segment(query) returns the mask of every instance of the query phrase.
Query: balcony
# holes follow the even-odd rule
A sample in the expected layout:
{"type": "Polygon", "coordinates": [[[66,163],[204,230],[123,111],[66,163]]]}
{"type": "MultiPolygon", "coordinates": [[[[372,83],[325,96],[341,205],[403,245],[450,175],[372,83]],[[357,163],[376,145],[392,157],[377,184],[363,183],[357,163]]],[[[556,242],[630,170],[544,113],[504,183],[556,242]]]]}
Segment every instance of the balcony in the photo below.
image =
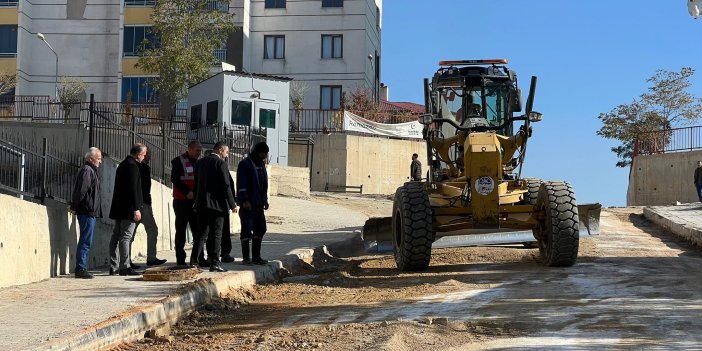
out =
{"type": "Polygon", "coordinates": [[[213,53],[217,60],[217,63],[226,62],[227,57],[226,52],[226,48],[222,48],[220,49],[215,49],[213,53]]]}
{"type": "Polygon", "coordinates": [[[155,0],[124,0],[124,5],[130,7],[128,6],[135,7],[153,7],[155,4],[155,0]]]}
{"type": "Polygon", "coordinates": [[[0,0],[0,8],[5,7],[17,7],[19,1],[17,0],[0,0]]]}
{"type": "MultiPolygon", "coordinates": [[[[206,5],[206,9],[210,11],[217,11],[226,13],[229,12],[229,0],[209,0],[206,5]]],[[[124,5],[127,7],[153,7],[155,4],[155,0],[124,0],[124,5]]],[[[16,6],[19,0],[0,0],[0,7],[5,6],[16,6]],[[11,3],[15,5],[4,5],[4,3],[11,3]]]]}
{"type": "Polygon", "coordinates": [[[206,9],[212,11],[217,11],[227,13],[229,12],[229,1],[227,0],[209,0],[206,5],[206,9]]]}

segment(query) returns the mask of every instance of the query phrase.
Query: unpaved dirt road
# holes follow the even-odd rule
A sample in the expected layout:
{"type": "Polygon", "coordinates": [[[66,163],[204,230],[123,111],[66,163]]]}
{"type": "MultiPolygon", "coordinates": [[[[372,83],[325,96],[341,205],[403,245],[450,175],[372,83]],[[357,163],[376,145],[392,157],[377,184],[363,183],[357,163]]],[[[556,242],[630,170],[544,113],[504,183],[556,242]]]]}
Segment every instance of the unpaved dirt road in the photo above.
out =
{"type": "MultiPolygon", "coordinates": [[[[343,259],[319,256],[312,265],[295,272],[278,284],[259,286],[249,291],[234,291],[226,298],[214,302],[180,322],[173,330],[173,343],[144,341],[122,346],[121,350],[366,350],[467,350],[556,349],[578,350],[627,349],[639,350],[702,349],[702,253],[658,230],[642,218],[637,209],[611,209],[602,213],[602,236],[582,239],[578,264],[568,268],[550,268],[539,265],[538,250],[515,247],[452,248],[434,250],[429,271],[418,273],[398,273],[390,256],[368,256],[343,259]]],[[[388,199],[324,196],[315,200],[341,205],[371,216],[374,207],[387,211],[388,199]]]]}

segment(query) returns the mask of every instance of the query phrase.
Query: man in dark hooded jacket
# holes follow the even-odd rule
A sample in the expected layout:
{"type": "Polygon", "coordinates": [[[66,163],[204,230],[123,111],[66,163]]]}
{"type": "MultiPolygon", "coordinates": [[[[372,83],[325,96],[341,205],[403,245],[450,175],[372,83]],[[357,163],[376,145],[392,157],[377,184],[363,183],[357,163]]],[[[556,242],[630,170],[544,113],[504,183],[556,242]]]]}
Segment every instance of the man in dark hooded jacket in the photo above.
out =
{"type": "Polygon", "coordinates": [[[267,260],[262,259],[261,254],[262,239],[267,230],[264,211],[269,209],[267,192],[268,188],[268,177],[265,165],[269,151],[268,145],[263,141],[254,146],[250,155],[240,162],[237,168],[237,202],[240,206],[239,216],[241,223],[241,242],[243,258],[243,264],[248,265],[252,264],[267,265],[267,260]],[[249,249],[249,243],[251,243],[251,253],[249,249]]]}

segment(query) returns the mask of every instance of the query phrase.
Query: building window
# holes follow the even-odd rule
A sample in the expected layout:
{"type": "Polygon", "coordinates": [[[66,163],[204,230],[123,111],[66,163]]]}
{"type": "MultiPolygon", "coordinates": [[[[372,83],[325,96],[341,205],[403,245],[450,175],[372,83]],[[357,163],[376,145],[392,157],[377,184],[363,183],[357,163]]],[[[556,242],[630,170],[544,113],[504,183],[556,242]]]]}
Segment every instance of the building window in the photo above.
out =
{"type": "Polygon", "coordinates": [[[206,125],[209,126],[216,124],[218,119],[218,100],[214,100],[207,103],[206,108],[207,108],[206,113],[206,125]]]}
{"type": "Polygon", "coordinates": [[[380,10],[378,6],[376,6],[376,26],[377,30],[380,30],[381,17],[380,10]]]}
{"type": "Polygon", "coordinates": [[[264,37],[264,59],[285,59],[285,36],[281,35],[268,35],[264,37]]]}
{"type": "Polygon", "coordinates": [[[286,0],[265,0],[265,8],[286,8],[286,0]]]}
{"type": "Polygon", "coordinates": [[[137,7],[150,7],[155,5],[155,0],[124,0],[124,5],[128,7],[130,6],[137,7]]]}
{"type": "Polygon", "coordinates": [[[321,57],[324,59],[339,58],[343,57],[343,35],[322,35],[322,44],[321,57]]]}
{"type": "Polygon", "coordinates": [[[202,125],[201,116],[202,118],[202,106],[203,105],[199,104],[191,107],[190,128],[192,130],[199,129],[202,125]]]}
{"type": "Polygon", "coordinates": [[[232,100],[231,121],[231,125],[251,126],[251,121],[252,103],[249,101],[244,101],[232,100]]]}
{"type": "Polygon", "coordinates": [[[337,110],[341,108],[341,104],[342,86],[321,86],[320,103],[320,109],[325,110],[337,110]]]}
{"type": "Polygon", "coordinates": [[[126,57],[139,55],[139,50],[146,49],[156,48],[159,44],[150,26],[124,26],[123,51],[123,55],[126,57]]]}
{"type": "Polygon", "coordinates": [[[154,77],[122,77],[122,83],[121,100],[124,104],[129,100],[133,103],[152,103],[159,102],[159,98],[154,89],[147,83],[158,78],[154,77]]]}
{"type": "Polygon", "coordinates": [[[261,108],[259,111],[259,128],[276,128],[276,110],[271,109],[267,109],[261,108]]]}
{"type": "Polygon", "coordinates": [[[322,0],[322,7],[343,7],[343,0],[322,0]]]}
{"type": "Polygon", "coordinates": [[[17,53],[17,25],[0,25],[0,57],[15,57],[17,53]]]}
{"type": "Polygon", "coordinates": [[[213,54],[215,56],[216,60],[215,60],[217,63],[226,62],[227,58],[227,49],[225,46],[224,48],[220,48],[214,49],[213,54]]]}

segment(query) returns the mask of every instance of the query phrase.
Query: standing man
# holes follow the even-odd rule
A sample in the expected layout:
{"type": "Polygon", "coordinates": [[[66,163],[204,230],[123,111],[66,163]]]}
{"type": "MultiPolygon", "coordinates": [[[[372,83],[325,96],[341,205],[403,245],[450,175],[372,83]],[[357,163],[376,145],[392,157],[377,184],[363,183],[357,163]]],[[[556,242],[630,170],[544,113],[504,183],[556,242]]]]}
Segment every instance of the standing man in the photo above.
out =
{"type": "Polygon", "coordinates": [[[418,159],[418,155],[419,154],[415,153],[412,155],[412,159],[410,173],[410,177],[411,181],[421,181],[422,179],[421,163],[418,159]]]}
{"type": "Polygon", "coordinates": [[[702,161],[698,161],[698,165],[695,171],[694,180],[695,185],[696,187],[698,198],[699,201],[702,202],[702,161]]]}
{"type": "Polygon", "coordinates": [[[241,241],[243,260],[244,265],[256,264],[263,265],[267,263],[261,256],[262,239],[267,230],[264,210],[268,210],[269,206],[267,194],[268,186],[268,179],[265,162],[268,158],[269,148],[265,142],[260,142],[254,146],[249,156],[240,162],[237,168],[237,184],[238,202],[241,206],[239,213],[241,224],[241,241]],[[249,251],[249,242],[251,242],[251,255],[249,251]]]}
{"type": "Polygon", "coordinates": [[[189,223],[194,238],[194,242],[198,240],[196,234],[198,231],[196,223],[196,215],[194,211],[195,187],[195,165],[202,152],[202,145],[197,141],[191,141],[186,152],[171,161],[172,166],[171,181],[173,185],[173,206],[175,214],[175,226],[176,230],[175,239],[175,245],[177,265],[186,265],[186,253],[184,249],[186,241],[186,228],[189,223]]]}
{"type": "MultiPolygon", "coordinates": [[[[167,260],[157,258],[158,227],[153,214],[152,203],[152,198],[150,193],[151,187],[151,176],[149,163],[151,156],[150,150],[147,149],[146,154],[142,162],[138,163],[140,174],[143,199],[143,203],[141,211],[142,215],[141,222],[136,224],[134,233],[130,242],[133,243],[139,223],[143,223],[147,236],[147,266],[155,266],[165,264],[167,260]]],[[[138,268],[136,265],[132,264],[132,268],[138,268]]],[[[131,251],[131,243],[130,245],[130,253],[131,251]]]]}
{"type": "Polygon", "coordinates": [[[198,231],[198,240],[194,243],[189,264],[194,266],[198,264],[197,260],[206,245],[208,237],[212,236],[212,244],[208,249],[208,257],[210,261],[210,272],[225,272],[220,263],[222,233],[225,219],[229,210],[236,213],[236,203],[231,189],[229,172],[226,160],[229,154],[229,147],[224,142],[216,142],[212,153],[198,162],[198,172],[196,176],[195,207],[197,213],[198,231]]]}
{"type": "Polygon", "coordinates": [[[70,207],[70,211],[77,215],[80,229],[80,236],[76,251],[76,260],[75,277],[83,279],[92,279],[94,276],[87,271],[87,259],[92,244],[94,229],[96,222],[96,218],[102,218],[100,183],[97,171],[102,161],[101,150],[92,146],[84,156],[85,163],[80,169],[77,175],[73,191],[70,207]]]}
{"type": "Polygon", "coordinates": [[[143,198],[140,172],[138,164],[144,159],[148,148],[142,144],[136,144],[131,148],[129,156],[117,166],[113,196],[109,217],[116,221],[109,245],[110,255],[110,274],[114,275],[117,271],[122,276],[140,275],[131,267],[130,252],[131,242],[137,223],[141,221],[142,215],[143,198]]]}

